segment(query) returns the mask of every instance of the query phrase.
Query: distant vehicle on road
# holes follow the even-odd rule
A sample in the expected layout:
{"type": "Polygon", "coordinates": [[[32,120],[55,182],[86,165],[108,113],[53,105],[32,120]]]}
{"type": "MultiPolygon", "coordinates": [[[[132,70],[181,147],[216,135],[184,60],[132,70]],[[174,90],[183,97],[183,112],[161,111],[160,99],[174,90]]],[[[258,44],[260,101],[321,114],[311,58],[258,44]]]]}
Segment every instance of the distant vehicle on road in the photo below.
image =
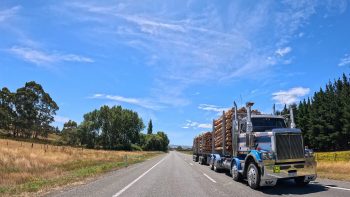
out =
{"type": "Polygon", "coordinates": [[[211,169],[216,171],[223,170],[229,171],[235,181],[246,179],[250,188],[257,189],[261,186],[274,186],[278,179],[293,179],[298,185],[303,186],[316,179],[316,162],[311,149],[304,147],[301,129],[295,128],[293,112],[291,106],[289,117],[290,127],[287,127],[287,117],[276,115],[274,111],[272,115],[262,114],[258,111],[250,109],[255,104],[249,101],[244,108],[238,110],[235,102],[234,107],[226,112],[218,119],[213,121],[213,127],[212,132],[206,132],[194,138],[193,145],[193,160],[203,164],[209,165],[211,169]]]}

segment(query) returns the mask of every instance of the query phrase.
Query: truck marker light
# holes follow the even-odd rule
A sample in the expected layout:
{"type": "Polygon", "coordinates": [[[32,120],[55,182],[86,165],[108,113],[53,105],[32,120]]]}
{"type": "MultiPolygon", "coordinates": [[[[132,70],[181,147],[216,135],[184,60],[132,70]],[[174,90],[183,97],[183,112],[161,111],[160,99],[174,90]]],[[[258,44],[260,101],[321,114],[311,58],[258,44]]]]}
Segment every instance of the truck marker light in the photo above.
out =
{"type": "Polygon", "coordinates": [[[280,173],[280,166],[274,166],[273,168],[273,172],[276,173],[280,173]]]}

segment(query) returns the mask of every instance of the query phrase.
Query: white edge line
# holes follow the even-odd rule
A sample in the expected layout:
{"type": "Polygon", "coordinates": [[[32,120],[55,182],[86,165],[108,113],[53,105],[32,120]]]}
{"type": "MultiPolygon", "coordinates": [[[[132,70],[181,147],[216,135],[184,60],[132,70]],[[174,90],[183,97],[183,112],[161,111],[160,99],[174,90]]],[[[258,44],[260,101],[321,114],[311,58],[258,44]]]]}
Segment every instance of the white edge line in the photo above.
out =
{"type": "Polygon", "coordinates": [[[155,167],[159,164],[165,160],[165,158],[164,158],[161,160],[153,166],[148,170],[142,174],[137,178],[130,183],[118,192],[111,197],[116,197],[120,196],[120,195],[134,184],[140,179],[153,169],[155,167]]]}
{"type": "Polygon", "coordinates": [[[350,189],[346,188],[337,187],[329,186],[325,185],[325,187],[335,189],[343,190],[350,191],[350,189]]]}
{"type": "Polygon", "coordinates": [[[207,174],[203,173],[204,177],[205,176],[211,181],[215,183],[217,182],[209,176],[207,174]]]}

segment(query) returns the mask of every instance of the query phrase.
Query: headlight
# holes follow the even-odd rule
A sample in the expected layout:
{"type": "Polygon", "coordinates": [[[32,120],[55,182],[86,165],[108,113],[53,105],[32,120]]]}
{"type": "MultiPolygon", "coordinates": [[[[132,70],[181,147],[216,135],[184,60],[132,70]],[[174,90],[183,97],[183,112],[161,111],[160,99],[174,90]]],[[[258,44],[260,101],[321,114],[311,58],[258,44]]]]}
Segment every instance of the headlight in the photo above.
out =
{"type": "Polygon", "coordinates": [[[263,160],[273,160],[274,158],[274,154],[271,152],[262,152],[262,156],[263,160]]]}
{"type": "Polygon", "coordinates": [[[314,153],[312,149],[305,149],[305,157],[313,157],[314,155],[314,153]]]}

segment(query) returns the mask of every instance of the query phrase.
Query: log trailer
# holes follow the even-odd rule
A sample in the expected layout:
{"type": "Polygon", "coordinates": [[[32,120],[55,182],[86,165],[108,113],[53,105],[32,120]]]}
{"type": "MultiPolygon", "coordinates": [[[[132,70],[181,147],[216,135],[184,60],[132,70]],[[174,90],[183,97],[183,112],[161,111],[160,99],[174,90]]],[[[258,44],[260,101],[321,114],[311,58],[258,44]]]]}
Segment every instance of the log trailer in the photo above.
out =
{"type": "Polygon", "coordinates": [[[212,133],[210,132],[206,132],[194,138],[193,145],[193,161],[198,162],[204,165],[210,160],[211,156],[212,148],[211,150],[212,142],[212,133]]]}
{"type": "MultiPolygon", "coordinates": [[[[287,118],[283,116],[275,115],[275,112],[271,115],[262,114],[255,110],[250,110],[254,103],[248,102],[245,108],[238,109],[234,101],[234,107],[226,112],[224,111],[222,116],[218,119],[213,121],[213,129],[211,133],[211,138],[212,146],[210,154],[201,155],[206,157],[205,162],[202,159],[201,164],[208,164],[212,170],[217,171],[223,170],[229,171],[235,181],[247,180],[249,186],[253,189],[257,189],[262,186],[272,186],[276,185],[278,179],[293,179],[297,185],[303,186],[316,179],[316,162],[311,149],[304,147],[302,133],[300,129],[295,128],[293,112],[291,106],[289,117],[291,127],[287,127],[287,118]]],[[[194,150],[194,162],[195,158],[196,153],[194,150]]]]}

